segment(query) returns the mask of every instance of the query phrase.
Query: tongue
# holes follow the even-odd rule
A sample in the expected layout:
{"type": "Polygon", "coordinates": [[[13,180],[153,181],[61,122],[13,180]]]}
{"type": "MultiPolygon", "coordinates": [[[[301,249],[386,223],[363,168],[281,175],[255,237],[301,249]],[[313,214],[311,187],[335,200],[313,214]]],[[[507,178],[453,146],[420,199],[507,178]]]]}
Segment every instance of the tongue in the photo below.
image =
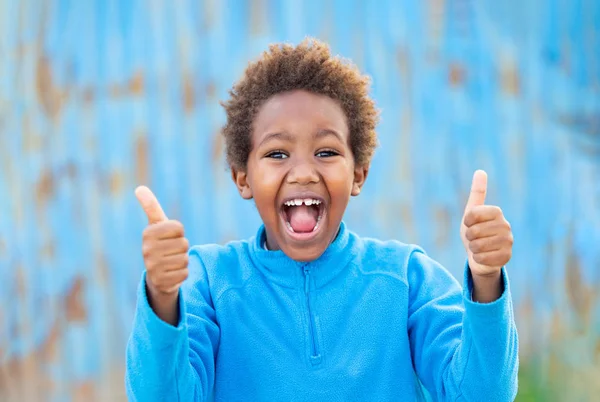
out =
{"type": "Polygon", "coordinates": [[[298,233],[307,232],[312,232],[317,223],[318,213],[318,209],[304,205],[289,207],[288,215],[290,224],[294,231],[298,233]]]}

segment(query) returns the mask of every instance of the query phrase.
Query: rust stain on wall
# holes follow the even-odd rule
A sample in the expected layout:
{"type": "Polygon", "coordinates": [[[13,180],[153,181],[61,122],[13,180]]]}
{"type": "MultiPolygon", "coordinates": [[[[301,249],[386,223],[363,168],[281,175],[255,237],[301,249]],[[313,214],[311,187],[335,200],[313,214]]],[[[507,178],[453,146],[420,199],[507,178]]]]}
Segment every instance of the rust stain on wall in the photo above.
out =
{"type": "Polygon", "coordinates": [[[571,251],[568,257],[565,275],[565,290],[572,308],[574,312],[587,329],[590,323],[590,316],[592,309],[592,295],[582,278],[580,262],[574,251],[571,251]]]}
{"type": "Polygon", "coordinates": [[[40,252],[40,257],[44,260],[51,261],[55,258],[56,245],[54,240],[50,239],[42,246],[40,252]]]}
{"type": "Polygon", "coordinates": [[[108,183],[109,181],[109,190],[111,194],[118,194],[122,192],[125,186],[125,182],[124,177],[122,173],[117,171],[113,171],[109,176],[108,183]]]}
{"type": "Polygon", "coordinates": [[[65,297],[64,302],[66,317],[69,322],[87,322],[87,313],[83,297],[84,287],[85,283],[83,277],[79,276],[75,278],[75,279],[71,287],[68,291],[65,297]]]}
{"type": "Polygon", "coordinates": [[[188,113],[192,112],[196,104],[195,88],[193,78],[191,74],[185,73],[183,76],[183,83],[182,81],[183,87],[182,96],[183,100],[182,100],[184,111],[188,113]]]}
{"type": "Polygon", "coordinates": [[[95,400],[97,398],[96,393],[96,388],[94,382],[91,380],[87,380],[76,383],[71,392],[72,402],[87,402],[95,400]]]}
{"type": "Polygon", "coordinates": [[[18,263],[15,269],[15,277],[14,275],[15,282],[15,286],[16,292],[19,298],[24,301],[27,296],[28,292],[26,280],[25,267],[19,263],[18,263]]]}
{"type": "Polygon", "coordinates": [[[38,133],[34,132],[30,118],[27,114],[22,117],[23,137],[22,148],[24,152],[34,152],[39,151],[43,149],[43,144],[42,137],[38,133]]]}
{"type": "Polygon", "coordinates": [[[467,74],[466,67],[459,63],[455,62],[450,64],[448,72],[448,81],[452,87],[459,87],[464,85],[467,78],[467,74]]]}
{"type": "Polygon", "coordinates": [[[63,104],[66,99],[66,91],[62,91],[54,84],[52,74],[50,62],[46,56],[40,56],[36,66],[36,89],[38,98],[46,114],[53,119],[57,118],[61,110],[63,104]]]}
{"type": "Polygon", "coordinates": [[[61,339],[60,334],[60,326],[57,319],[52,326],[49,334],[42,345],[37,349],[26,355],[18,358],[13,358],[4,364],[0,366],[0,400],[7,401],[36,401],[41,400],[40,397],[51,395],[58,389],[50,376],[50,372],[45,368],[55,363],[59,360],[58,345],[61,339]]]}
{"type": "Polygon", "coordinates": [[[145,81],[144,76],[142,71],[137,71],[130,79],[128,83],[128,89],[130,94],[137,96],[143,95],[145,88],[145,81]]]}
{"type": "Polygon", "coordinates": [[[84,87],[81,91],[81,98],[84,103],[89,106],[89,105],[94,103],[95,99],[95,90],[91,87],[84,87]]]}
{"type": "Polygon", "coordinates": [[[138,96],[143,95],[145,87],[145,82],[143,73],[141,71],[137,71],[125,82],[119,83],[115,83],[109,84],[108,89],[109,96],[112,98],[120,98],[130,96],[138,96]]]}
{"type": "Polygon", "coordinates": [[[215,81],[209,81],[207,85],[206,86],[206,94],[208,99],[210,100],[214,100],[216,97],[216,86],[214,82],[215,81]]]}
{"type": "Polygon", "coordinates": [[[215,166],[221,161],[223,157],[225,144],[224,138],[220,130],[213,134],[212,149],[212,161],[215,166]]]}
{"type": "Polygon", "coordinates": [[[37,183],[35,192],[38,206],[43,206],[50,199],[54,196],[55,184],[55,179],[51,170],[44,170],[40,178],[37,183]]]}
{"type": "Polygon", "coordinates": [[[500,85],[502,92],[508,95],[514,96],[518,96],[520,93],[520,79],[517,65],[511,61],[507,61],[502,63],[500,67],[500,85]]]}
{"type": "Polygon", "coordinates": [[[109,272],[108,263],[107,259],[105,255],[101,254],[95,259],[96,263],[96,269],[98,284],[103,287],[108,284],[109,276],[109,272]]]}

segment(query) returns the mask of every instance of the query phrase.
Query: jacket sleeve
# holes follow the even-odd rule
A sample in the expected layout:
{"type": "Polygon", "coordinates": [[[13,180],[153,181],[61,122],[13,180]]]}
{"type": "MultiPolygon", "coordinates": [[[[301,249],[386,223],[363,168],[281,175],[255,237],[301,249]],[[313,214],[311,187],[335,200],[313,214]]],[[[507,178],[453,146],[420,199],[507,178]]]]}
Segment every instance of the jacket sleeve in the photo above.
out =
{"type": "Polygon", "coordinates": [[[498,299],[490,303],[479,303],[472,301],[472,279],[468,263],[465,269],[465,286],[463,291],[449,272],[417,248],[410,256],[408,271],[409,293],[408,329],[414,366],[418,377],[436,401],[512,401],[516,398],[518,365],[518,338],[513,313],[509,284],[506,269],[502,268],[503,293],[498,299]]]}
{"type": "Polygon", "coordinates": [[[127,345],[125,382],[127,395],[130,401],[178,401],[206,400],[211,396],[215,377],[215,358],[218,346],[220,332],[209,288],[206,271],[196,250],[192,249],[189,256],[189,275],[179,291],[179,322],[177,326],[173,326],[161,320],[154,312],[148,302],[144,273],[138,289],[137,303],[132,332],[127,345]]]}

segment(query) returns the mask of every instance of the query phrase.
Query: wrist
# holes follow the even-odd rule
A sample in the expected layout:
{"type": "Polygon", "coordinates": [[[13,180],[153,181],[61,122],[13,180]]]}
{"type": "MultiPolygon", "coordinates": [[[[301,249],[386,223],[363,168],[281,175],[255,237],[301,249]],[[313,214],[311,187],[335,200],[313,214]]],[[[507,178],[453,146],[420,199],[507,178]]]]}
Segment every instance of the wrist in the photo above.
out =
{"type": "Polygon", "coordinates": [[[176,327],[179,321],[178,306],[178,302],[179,292],[168,293],[162,292],[156,289],[147,281],[146,284],[146,291],[148,303],[157,316],[164,321],[176,327]]]}
{"type": "Polygon", "coordinates": [[[146,284],[146,288],[147,294],[149,298],[151,297],[155,302],[163,304],[171,302],[177,299],[178,295],[178,290],[171,292],[164,292],[157,289],[150,283],[147,280],[146,284]]]}
{"type": "Polygon", "coordinates": [[[473,286],[472,291],[472,300],[481,303],[489,303],[494,301],[501,297],[503,290],[502,272],[499,270],[496,272],[491,274],[481,275],[474,274],[471,270],[472,282],[473,286]]]}

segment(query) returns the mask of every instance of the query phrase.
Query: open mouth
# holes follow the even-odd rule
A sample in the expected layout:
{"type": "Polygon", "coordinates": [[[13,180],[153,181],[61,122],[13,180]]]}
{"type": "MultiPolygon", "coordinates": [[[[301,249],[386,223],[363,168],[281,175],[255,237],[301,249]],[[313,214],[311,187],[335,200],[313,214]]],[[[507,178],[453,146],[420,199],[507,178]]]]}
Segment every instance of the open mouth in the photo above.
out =
{"type": "Polygon", "coordinates": [[[315,234],[318,230],[325,211],[325,205],[324,200],[317,198],[292,198],[283,202],[281,213],[283,220],[288,231],[296,237],[310,237],[310,234],[315,234]]]}

